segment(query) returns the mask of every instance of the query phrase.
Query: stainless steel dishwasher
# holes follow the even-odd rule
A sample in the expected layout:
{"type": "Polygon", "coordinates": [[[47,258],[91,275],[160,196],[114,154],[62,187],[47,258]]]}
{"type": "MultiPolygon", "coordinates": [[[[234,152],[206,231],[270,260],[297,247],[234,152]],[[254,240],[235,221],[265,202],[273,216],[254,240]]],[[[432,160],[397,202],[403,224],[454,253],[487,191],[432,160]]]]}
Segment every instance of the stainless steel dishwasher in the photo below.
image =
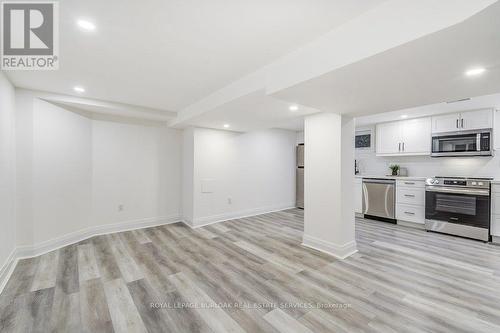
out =
{"type": "Polygon", "coordinates": [[[363,178],[363,213],[365,218],[380,220],[382,221],[396,223],[395,216],[395,180],[391,179],[363,178]]]}

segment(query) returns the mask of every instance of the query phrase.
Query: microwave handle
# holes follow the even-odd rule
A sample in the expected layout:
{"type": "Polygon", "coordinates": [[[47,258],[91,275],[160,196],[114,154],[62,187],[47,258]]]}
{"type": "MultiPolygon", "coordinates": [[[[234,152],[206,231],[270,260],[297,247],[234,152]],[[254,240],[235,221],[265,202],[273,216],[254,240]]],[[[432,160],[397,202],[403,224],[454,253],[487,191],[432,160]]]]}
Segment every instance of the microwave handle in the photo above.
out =
{"type": "Polygon", "coordinates": [[[481,151],[481,133],[477,133],[476,136],[476,149],[477,151],[481,151]]]}

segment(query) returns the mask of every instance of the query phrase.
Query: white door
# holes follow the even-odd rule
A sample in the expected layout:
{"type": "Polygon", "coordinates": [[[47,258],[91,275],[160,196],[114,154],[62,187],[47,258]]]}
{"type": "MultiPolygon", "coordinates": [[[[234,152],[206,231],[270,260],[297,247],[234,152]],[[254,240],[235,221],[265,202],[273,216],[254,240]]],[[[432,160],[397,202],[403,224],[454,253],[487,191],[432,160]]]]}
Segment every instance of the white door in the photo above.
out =
{"type": "Polygon", "coordinates": [[[493,128],[493,111],[490,109],[484,110],[461,112],[460,117],[461,115],[460,125],[462,130],[466,130],[485,129],[493,128]]]}
{"type": "Polygon", "coordinates": [[[400,122],[391,122],[389,123],[382,123],[376,125],[376,154],[399,154],[401,145],[401,137],[400,122]]]}
{"type": "Polygon", "coordinates": [[[428,118],[423,118],[401,121],[402,146],[401,152],[404,154],[430,154],[431,150],[431,118],[427,117],[428,118]]]}
{"type": "Polygon", "coordinates": [[[452,114],[450,114],[435,116],[432,117],[432,133],[451,132],[460,130],[460,116],[457,112],[452,114]]]}

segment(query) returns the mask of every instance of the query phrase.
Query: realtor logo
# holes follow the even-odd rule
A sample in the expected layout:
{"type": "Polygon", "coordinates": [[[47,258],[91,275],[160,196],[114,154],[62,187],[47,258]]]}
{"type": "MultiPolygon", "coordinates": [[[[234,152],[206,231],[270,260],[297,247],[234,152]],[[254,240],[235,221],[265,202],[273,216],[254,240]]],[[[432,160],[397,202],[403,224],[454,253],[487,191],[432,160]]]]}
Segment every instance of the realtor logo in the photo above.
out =
{"type": "Polygon", "coordinates": [[[54,70],[58,69],[58,3],[54,1],[45,1],[41,2],[5,1],[1,3],[2,32],[1,33],[1,69],[6,70],[54,70]]]}

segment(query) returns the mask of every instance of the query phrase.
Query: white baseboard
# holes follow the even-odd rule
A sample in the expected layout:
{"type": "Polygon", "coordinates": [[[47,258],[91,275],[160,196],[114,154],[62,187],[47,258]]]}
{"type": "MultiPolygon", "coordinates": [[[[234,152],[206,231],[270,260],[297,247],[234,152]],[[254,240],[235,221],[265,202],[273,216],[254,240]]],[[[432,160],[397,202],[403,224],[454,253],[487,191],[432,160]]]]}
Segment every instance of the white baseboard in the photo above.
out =
{"type": "Polygon", "coordinates": [[[350,256],[358,251],[357,249],[356,242],[352,241],[342,245],[338,245],[330,242],[328,242],[312,236],[304,234],[303,239],[302,245],[331,255],[339,259],[344,259],[350,256]]]}
{"type": "Polygon", "coordinates": [[[134,220],[111,224],[94,226],[74,232],[55,238],[30,246],[22,246],[18,247],[13,251],[4,265],[0,270],[0,294],[17,264],[17,261],[21,259],[35,257],[87,239],[95,236],[133,230],[181,222],[181,218],[176,215],[170,216],[157,217],[134,220]]]}
{"type": "Polygon", "coordinates": [[[4,264],[0,269],[0,293],[2,292],[13,271],[15,267],[17,262],[16,249],[14,249],[6,260],[4,264]]]}
{"type": "Polygon", "coordinates": [[[288,209],[295,208],[295,203],[286,203],[288,204],[277,205],[262,207],[234,212],[227,213],[221,214],[198,218],[193,218],[192,221],[185,219],[181,220],[189,227],[194,229],[217,223],[226,221],[236,219],[254,216],[268,213],[280,211],[288,209]]]}
{"type": "Polygon", "coordinates": [[[21,246],[17,248],[17,256],[20,258],[26,258],[38,256],[55,250],[68,245],[76,243],[95,236],[138,229],[152,227],[160,225],[175,223],[181,221],[181,217],[177,216],[171,216],[157,217],[134,220],[111,224],[100,225],[87,228],[52,239],[36,244],[33,246],[21,246]]]}

